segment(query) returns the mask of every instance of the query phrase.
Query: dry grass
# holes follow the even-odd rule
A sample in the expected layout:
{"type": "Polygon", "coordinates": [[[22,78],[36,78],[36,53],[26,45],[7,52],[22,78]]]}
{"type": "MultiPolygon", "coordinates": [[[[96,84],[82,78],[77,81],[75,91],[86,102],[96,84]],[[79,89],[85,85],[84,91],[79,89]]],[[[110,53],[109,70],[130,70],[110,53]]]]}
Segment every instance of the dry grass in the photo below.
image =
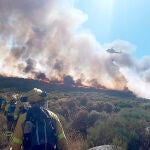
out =
{"type": "Polygon", "coordinates": [[[0,114],[0,149],[1,149],[7,145],[8,143],[8,139],[6,135],[7,128],[6,119],[3,114],[0,114]]]}
{"type": "Polygon", "coordinates": [[[81,136],[80,132],[79,132],[74,129],[70,128],[65,132],[67,137],[68,145],[69,150],[87,150],[87,141],[83,139],[82,134],[81,136]]]}

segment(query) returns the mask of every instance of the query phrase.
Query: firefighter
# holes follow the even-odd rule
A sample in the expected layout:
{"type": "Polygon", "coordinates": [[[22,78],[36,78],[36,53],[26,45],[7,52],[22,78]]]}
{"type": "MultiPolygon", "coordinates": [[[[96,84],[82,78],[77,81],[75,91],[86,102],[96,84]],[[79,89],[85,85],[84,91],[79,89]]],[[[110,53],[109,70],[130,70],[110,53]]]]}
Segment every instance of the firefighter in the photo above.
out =
{"type": "Polygon", "coordinates": [[[22,96],[21,95],[20,100],[18,100],[15,111],[14,112],[14,119],[16,122],[19,117],[19,115],[25,113],[27,110],[27,106],[28,108],[29,104],[27,100],[27,97],[26,96],[22,96]]]}
{"type": "Polygon", "coordinates": [[[31,105],[27,112],[19,116],[15,130],[13,136],[12,150],[21,150],[22,147],[24,150],[29,149],[33,149],[31,150],[37,149],[41,150],[42,149],[46,150],[51,149],[56,149],[67,150],[67,143],[65,135],[61,124],[59,119],[56,114],[44,108],[43,109],[46,97],[46,93],[39,89],[34,88],[34,89],[28,92],[25,96],[27,96],[28,100],[28,101],[31,105]],[[51,120],[48,124],[46,123],[50,120],[51,120]],[[43,133],[40,131],[44,129],[43,133]]]}
{"type": "Polygon", "coordinates": [[[13,131],[15,124],[14,116],[14,112],[16,108],[16,103],[17,105],[16,100],[17,99],[12,98],[14,99],[10,99],[12,100],[7,104],[6,109],[6,115],[7,123],[8,131],[13,131]]]}

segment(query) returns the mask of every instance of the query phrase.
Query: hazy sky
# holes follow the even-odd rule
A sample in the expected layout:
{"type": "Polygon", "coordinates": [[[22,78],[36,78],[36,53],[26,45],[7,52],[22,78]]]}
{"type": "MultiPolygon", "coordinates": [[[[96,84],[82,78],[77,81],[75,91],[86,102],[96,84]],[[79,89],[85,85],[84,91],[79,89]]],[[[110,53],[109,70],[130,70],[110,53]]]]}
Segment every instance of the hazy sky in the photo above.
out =
{"type": "Polygon", "coordinates": [[[82,27],[88,29],[96,36],[97,40],[101,43],[105,43],[120,39],[121,40],[129,41],[131,43],[136,46],[136,51],[134,51],[133,56],[137,58],[141,58],[141,57],[146,55],[150,55],[150,17],[149,19],[150,11],[149,7],[150,5],[150,0],[77,0],[75,3],[75,7],[78,8],[86,14],[87,14],[88,18],[86,22],[85,21],[82,27]]]}

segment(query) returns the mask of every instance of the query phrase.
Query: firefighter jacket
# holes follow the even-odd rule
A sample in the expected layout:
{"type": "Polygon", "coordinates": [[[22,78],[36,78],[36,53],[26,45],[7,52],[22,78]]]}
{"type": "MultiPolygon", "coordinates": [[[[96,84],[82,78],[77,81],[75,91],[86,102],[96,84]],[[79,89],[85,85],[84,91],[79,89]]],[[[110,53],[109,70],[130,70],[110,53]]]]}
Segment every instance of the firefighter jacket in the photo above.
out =
{"type": "MultiPolygon", "coordinates": [[[[18,120],[17,123],[17,124],[14,131],[12,145],[12,150],[21,150],[23,137],[23,127],[22,129],[23,123],[24,123],[26,119],[27,113],[22,114],[20,115],[18,120]]],[[[56,132],[57,138],[58,143],[57,143],[59,148],[62,150],[67,150],[67,142],[66,137],[63,130],[62,126],[59,119],[58,119],[57,115],[50,111],[48,111],[49,115],[54,119],[56,120],[56,132]]]]}

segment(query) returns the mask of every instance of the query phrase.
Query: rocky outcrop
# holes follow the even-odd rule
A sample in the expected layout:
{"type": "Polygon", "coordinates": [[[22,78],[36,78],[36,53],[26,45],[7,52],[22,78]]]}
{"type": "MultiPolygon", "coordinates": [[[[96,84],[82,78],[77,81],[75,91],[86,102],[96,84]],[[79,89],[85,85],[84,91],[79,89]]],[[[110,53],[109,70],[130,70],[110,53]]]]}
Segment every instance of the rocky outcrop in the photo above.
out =
{"type": "Polygon", "coordinates": [[[124,150],[122,149],[119,147],[118,147],[111,145],[101,145],[103,146],[99,146],[88,149],[91,150],[124,150]]]}

